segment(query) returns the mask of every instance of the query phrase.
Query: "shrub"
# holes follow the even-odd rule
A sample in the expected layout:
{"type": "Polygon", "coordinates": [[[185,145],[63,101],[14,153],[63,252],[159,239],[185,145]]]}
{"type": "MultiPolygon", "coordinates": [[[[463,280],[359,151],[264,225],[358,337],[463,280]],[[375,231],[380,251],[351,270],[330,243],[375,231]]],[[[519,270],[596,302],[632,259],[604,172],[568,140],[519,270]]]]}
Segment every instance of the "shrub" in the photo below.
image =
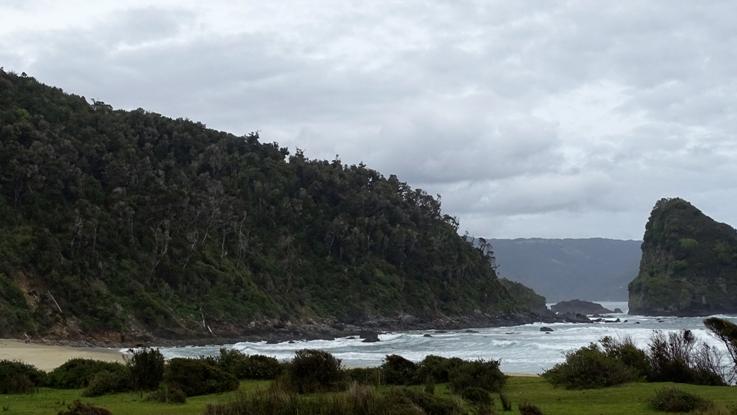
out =
{"type": "Polygon", "coordinates": [[[57,415],[112,415],[110,411],[104,408],[92,406],[92,405],[82,403],[78,400],[76,400],[64,411],[60,411],[57,415]]]}
{"type": "Polygon", "coordinates": [[[463,360],[459,358],[446,358],[434,355],[427,355],[419,364],[417,368],[417,379],[425,380],[431,376],[436,383],[447,383],[450,370],[456,366],[463,363],[463,360]]]}
{"type": "Polygon", "coordinates": [[[479,360],[474,361],[466,361],[452,368],[449,373],[449,381],[451,388],[456,392],[460,392],[470,387],[478,387],[486,390],[490,392],[496,392],[500,391],[506,380],[506,376],[499,370],[499,361],[489,360],[490,361],[479,360]]]}
{"type": "Polygon", "coordinates": [[[512,409],[512,405],[511,401],[505,393],[501,392],[500,391],[499,396],[503,411],[511,411],[512,409]]]}
{"type": "Polygon", "coordinates": [[[570,389],[600,388],[620,384],[638,379],[638,373],[615,357],[609,356],[596,344],[592,343],[573,352],[568,353],[564,362],[560,363],[543,373],[543,377],[555,386],[564,386],[570,389]]]}
{"type": "Polygon", "coordinates": [[[48,385],[52,387],[59,388],[73,389],[86,388],[98,372],[127,372],[125,365],[119,363],[99,361],[88,359],[78,359],[71,359],[48,374],[48,385]]]}
{"type": "Polygon", "coordinates": [[[521,415],[543,415],[543,412],[536,406],[532,404],[528,403],[523,403],[518,406],[518,407],[520,414],[521,415]]]}
{"type": "Polygon", "coordinates": [[[401,356],[397,355],[387,355],[381,367],[385,384],[403,385],[418,384],[417,373],[417,365],[401,356]]]}
{"type": "Polygon", "coordinates": [[[354,382],[365,385],[372,385],[377,386],[383,383],[382,374],[381,368],[375,367],[373,368],[356,368],[344,369],[344,372],[347,378],[350,382],[354,382]]]}
{"type": "Polygon", "coordinates": [[[130,375],[128,371],[116,371],[112,372],[106,371],[101,371],[94,375],[87,388],[83,391],[82,396],[92,397],[99,396],[106,394],[122,392],[127,391],[132,389],[131,380],[130,375]]]}
{"type": "Polygon", "coordinates": [[[647,380],[658,382],[668,381],[672,382],[711,385],[724,385],[725,383],[720,373],[718,373],[719,366],[703,359],[710,359],[709,354],[702,354],[696,347],[695,337],[689,329],[666,335],[661,332],[656,332],[652,337],[648,346],[649,352],[650,372],[647,380]]]}
{"type": "Polygon", "coordinates": [[[231,374],[226,372],[204,359],[175,358],[170,360],[166,366],[164,376],[164,381],[170,385],[176,385],[188,396],[192,396],[236,390],[239,385],[238,380],[231,374]]]}
{"type": "Polygon", "coordinates": [[[308,393],[320,391],[326,391],[337,390],[344,386],[344,379],[340,360],[335,358],[332,354],[319,350],[304,349],[295,352],[295,357],[288,366],[287,371],[287,379],[290,386],[298,393],[308,393]]]}
{"type": "Polygon", "coordinates": [[[272,357],[261,355],[246,355],[237,350],[221,348],[219,355],[215,359],[215,363],[222,369],[227,371],[235,376],[239,379],[274,379],[282,373],[283,365],[276,359],[272,357]]]}
{"type": "Polygon", "coordinates": [[[152,392],[147,396],[147,400],[162,402],[167,403],[175,403],[177,404],[186,402],[186,394],[177,385],[169,384],[160,384],[157,390],[152,392]]]}
{"type": "Polygon", "coordinates": [[[667,388],[656,391],[655,395],[649,401],[651,407],[656,410],[667,412],[690,412],[699,409],[707,409],[714,405],[710,402],[700,397],[677,388],[667,388]]]}
{"type": "Polygon", "coordinates": [[[32,392],[35,388],[44,384],[46,379],[45,373],[30,365],[23,363],[14,361],[2,360],[0,363],[0,394],[21,393],[27,393],[32,392]]]}
{"type": "Polygon", "coordinates": [[[607,336],[600,340],[600,343],[606,356],[621,362],[631,370],[633,375],[640,379],[644,379],[648,374],[650,370],[650,364],[646,353],[635,345],[631,338],[627,337],[622,340],[617,340],[611,337],[607,336]]]}
{"type": "Polygon", "coordinates": [[[158,349],[147,348],[136,350],[131,350],[132,354],[128,362],[128,366],[130,371],[132,386],[138,390],[151,390],[156,389],[163,379],[164,373],[165,361],[163,356],[158,349]]]}
{"type": "Polygon", "coordinates": [[[394,389],[388,394],[388,398],[392,405],[397,405],[399,408],[414,405],[420,408],[425,414],[440,415],[458,415],[465,414],[465,412],[459,403],[449,398],[433,395],[418,391],[406,388],[394,389]]]}
{"type": "Polygon", "coordinates": [[[492,400],[490,395],[488,391],[484,389],[477,387],[469,387],[464,390],[461,394],[462,398],[476,405],[481,406],[487,406],[491,405],[492,400]]]}

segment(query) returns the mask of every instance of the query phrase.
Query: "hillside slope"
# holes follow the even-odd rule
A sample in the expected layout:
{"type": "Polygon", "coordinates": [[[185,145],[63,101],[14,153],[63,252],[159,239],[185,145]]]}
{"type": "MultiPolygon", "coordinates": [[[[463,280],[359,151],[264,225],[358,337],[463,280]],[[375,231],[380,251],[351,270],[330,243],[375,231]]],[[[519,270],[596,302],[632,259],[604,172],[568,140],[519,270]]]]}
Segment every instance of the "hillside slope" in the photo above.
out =
{"type": "Polygon", "coordinates": [[[118,341],[216,336],[239,336],[283,330],[299,336],[310,330],[340,330],[344,325],[390,327],[473,325],[532,320],[543,299],[519,288],[507,289],[488,266],[488,258],[457,235],[456,219],[442,213],[439,201],[391,176],[387,177],[362,165],[345,165],[338,161],[309,160],[300,152],[292,155],[276,144],[261,143],[257,135],[237,136],[209,129],[200,123],[171,119],[142,110],[122,111],[40,84],[32,78],[0,72],[0,252],[0,337],[28,335],[118,341]]]}
{"type": "Polygon", "coordinates": [[[737,230],[726,224],[717,222],[703,213],[684,199],[662,199],[656,203],[647,224],[642,247],[642,259],[638,276],[629,284],[629,308],[631,314],[687,316],[737,312],[737,230]]]}
{"type": "Polygon", "coordinates": [[[529,239],[488,239],[496,257],[496,262],[499,267],[497,271],[500,275],[522,283],[554,302],[578,298],[592,300],[624,301],[627,297],[627,285],[637,273],[640,257],[640,241],[596,238],[580,239],[552,239],[533,238],[529,239]]]}

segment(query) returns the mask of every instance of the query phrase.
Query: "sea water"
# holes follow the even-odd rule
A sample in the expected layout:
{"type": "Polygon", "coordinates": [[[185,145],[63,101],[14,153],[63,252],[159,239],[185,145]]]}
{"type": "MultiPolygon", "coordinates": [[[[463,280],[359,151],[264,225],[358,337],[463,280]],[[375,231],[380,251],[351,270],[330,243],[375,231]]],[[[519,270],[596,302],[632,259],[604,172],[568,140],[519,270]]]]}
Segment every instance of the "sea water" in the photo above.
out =
{"type": "MultiPolygon", "coordinates": [[[[581,323],[538,323],[515,326],[449,331],[445,332],[432,330],[397,332],[391,332],[379,335],[380,342],[364,343],[359,338],[338,338],[334,340],[318,340],[285,342],[274,344],[263,342],[244,342],[227,345],[174,347],[160,349],[166,358],[217,354],[220,347],[233,348],[248,354],[263,354],[282,359],[290,359],[297,349],[321,349],[332,353],[348,367],[367,367],[380,365],[387,354],[397,354],[414,361],[419,361],[429,354],[467,359],[491,359],[500,360],[502,370],[507,373],[534,374],[541,373],[564,359],[566,353],[607,336],[618,338],[630,337],[639,347],[645,347],[655,330],[667,333],[687,329],[692,330],[697,338],[719,348],[723,348],[722,344],[704,328],[703,317],[659,317],[627,315],[627,302],[598,302],[608,309],[620,308],[624,313],[606,314],[604,320],[621,320],[617,322],[581,323]],[[552,332],[539,331],[544,326],[551,328],[552,332]]],[[[736,322],[737,316],[719,316],[736,322]]]]}

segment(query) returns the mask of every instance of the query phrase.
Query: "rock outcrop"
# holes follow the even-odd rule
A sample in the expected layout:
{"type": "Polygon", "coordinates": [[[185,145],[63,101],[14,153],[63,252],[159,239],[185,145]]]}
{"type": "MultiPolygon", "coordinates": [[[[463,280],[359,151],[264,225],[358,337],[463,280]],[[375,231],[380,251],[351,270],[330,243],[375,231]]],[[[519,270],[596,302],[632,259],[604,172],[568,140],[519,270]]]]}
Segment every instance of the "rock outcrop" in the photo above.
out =
{"type": "Polygon", "coordinates": [[[638,276],[629,284],[629,314],[692,316],[737,312],[737,230],[726,224],[714,221],[684,199],[660,199],[655,206],[646,227],[642,249],[642,258],[638,276]]]}
{"type": "Polygon", "coordinates": [[[598,314],[604,314],[613,313],[613,311],[608,309],[597,303],[576,299],[573,300],[563,301],[551,306],[551,310],[559,314],[564,314],[568,313],[589,315],[598,314]]]}

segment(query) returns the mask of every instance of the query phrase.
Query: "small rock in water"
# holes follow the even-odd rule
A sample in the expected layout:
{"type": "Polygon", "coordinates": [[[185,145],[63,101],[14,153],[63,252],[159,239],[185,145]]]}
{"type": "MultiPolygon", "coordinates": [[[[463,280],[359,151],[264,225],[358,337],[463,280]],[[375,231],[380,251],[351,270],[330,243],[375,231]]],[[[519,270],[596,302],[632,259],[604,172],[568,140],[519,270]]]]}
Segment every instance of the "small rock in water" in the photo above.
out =
{"type": "Polygon", "coordinates": [[[554,330],[552,328],[545,326],[544,326],[539,329],[542,332],[553,332],[554,330]]]}
{"type": "Polygon", "coordinates": [[[365,343],[379,342],[380,340],[378,336],[378,333],[373,331],[361,331],[359,337],[364,340],[361,341],[365,343]]]}
{"type": "Polygon", "coordinates": [[[639,325],[641,323],[638,321],[634,323],[637,324],[639,325]]]}
{"type": "Polygon", "coordinates": [[[464,333],[478,333],[478,331],[470,329],[466,329],[465,331],[464,329],[464,333]]]}
{"type": "Polygon", "coordinates": [[[279,342],[279,341],[272,339],[268,339],[266,342],[266,344],[278,344],[279,342]]]}
{"type": "Polygon", "coordinates": [[[432,337],[432,335],[426,333],[426,334],[423,335],[423,337],[432,337]]]}
{"type": "Polygon", "coordinates": [[[612,311],[615,313],[617,313],[622,314],[623,312],[620,308],[616,308],[612,311]]]}

